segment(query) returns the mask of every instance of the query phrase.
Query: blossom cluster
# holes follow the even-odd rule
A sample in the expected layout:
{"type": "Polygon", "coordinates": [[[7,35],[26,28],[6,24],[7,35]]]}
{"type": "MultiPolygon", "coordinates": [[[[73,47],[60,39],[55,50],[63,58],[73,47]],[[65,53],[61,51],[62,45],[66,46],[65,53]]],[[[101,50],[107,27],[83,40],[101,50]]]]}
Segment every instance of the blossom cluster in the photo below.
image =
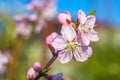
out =
{"type": "Polygon", "coordinates": [[[17,25],[16,30],[16,35],[17,37],[21,36],[26,39],[29,38],[30,34],[31,36],[32,31],[36,33],[40,33],[40,32],[45,25],[47,20],[48,21],[49,21],[53,19],[56,13],[56,9],[54,4],[54,0],[32,0],[31,2],[26,5],[26,9],[28,13],[22,15],[18,15],[14,17],[14,19],[16,22],[16,27],[17,25]]]}
{"type": "Polygon", "coordinates": [[[79,10],[78,13],[78,18],[75,24],[72,20],[72,18],[69,12],[68,11],[63,13],[61,13],[58,15],[58,19],[59,21],[62,25],[61,31],[61,35],[60,35],[55,32],[51,33],[46,39],[46,42],[51,50],[58,51],[59,51],[58,56],[59,61],[62,63],[66,63],[68,62],[73,58],[77,61],[82,62],[86,61],[92,54],[92,48],[90,46],[90,42],[95,42],[99,40],[99,38],[96,31],[94,29],[95,24],[96,20],[96,17],[94,15],[90,15],[86,16],[85,12],[81,10],[79,10]]]}
{"type": "Polygon", "coordinates": [[[51,33],[46,39],[46,43],[50,49],[53,54],[52,58],[49,61],[45,66],[43,69],[41,65],[39,62],[37,62],[28,70],[27,77],[28,80],[37,80],[42,77],[43,77],[47,80],[63,80],[62,75],[62,73],[58,73],[58,74],[52,76],[48,74],[47,75],[47,70],[48,72],[50,68],[49,68],[52,63],[58,58],[61,63],[63,63],[63,64],[68,62],[73,58],[77,61],[82,62],[86,61],[92,54],[92,48],[90,47],[90,43],[93,42],[95,42],[99,40],[99,38],[96,31],[94,29],[95,24],[96,20],[96,17],[94,15],[94,11],[91,15],[90,13],[87,17],[83,10],[79,10],[78,13],[78,17],[76,21],[77,22],[73,22],[70,13],[68,11],[63,13],[60,13],[58,16],[58,20],[61,24],[62,25],[61,30],[61,34],[59,34],[55,32],[51,33]],[[37,74],[39,75],[35,76],[35,72],[39,73],[37,74]]]}

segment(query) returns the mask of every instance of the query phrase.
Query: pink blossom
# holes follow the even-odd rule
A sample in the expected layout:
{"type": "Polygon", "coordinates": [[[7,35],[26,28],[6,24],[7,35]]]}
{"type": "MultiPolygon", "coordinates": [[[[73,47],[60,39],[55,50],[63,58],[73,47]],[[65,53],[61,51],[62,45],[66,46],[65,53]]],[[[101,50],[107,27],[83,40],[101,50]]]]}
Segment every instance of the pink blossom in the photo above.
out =
{"type": "Polygon", "coordinates": [[[78,30],[78,35],[77,33],[78,38],[78,42],[81,42],[81,40],[84,45],[89,45],[90,41],[98,41],[99,39],[99,38],[96,31],[93,29],[95,25],[96,17],[92,15],[90,15],[86,17],[86,14],[81,10],[79,10],[78,13],[78,18],[80,25],[79,23],[78,30]]]}
{"type": "Polygon", "coordinates": [[[16,35],[18,36],[22,36],[26,39],[30,36],[32,29],[32,27],[30,25],[26,26],[25,24],[21,23],[22,24],[18,24],[16,28],[16,35]]]}
{"type": "Polygon", "coordinates": [[[17,36],[21,36],[25,38],[26,39],[29,37],[32,31],[32,28],[30,22],[37,20],[36,19],[36,15],[21,15],[23,16],[19,15],[17,16],[15,16],[14,19],[16,22],[17,27],[16,28],[16,34],[17,36]]]}
{"type": "Polygon", "coordinates": [[[54,4],[54,0],[32,0],[32,2],[31,3],[27,5],[27,9],[31,11],[36,12],[38,14],[37,18],[38,16],[37,20],[37,24],[35,28],[35,33],[40,33],[41,29],[42,30],[45,25],[46,27],[46,21],[50,21],[51,20],[55,17],[56,13],[56,8],[54,4]]]}
{"type": "Polygon", "coordinates": [[[28,70],[27,75],[27,80],[33,80],[35,77],[35,72],[33,68],[32,67],[28,70]]]}
{"type": "Polygon", "coordinates": [[[71,19],[71,16],[69,12],[64,12],[66,13],[60,13],[58,16],[58,21],[62,24],[70,24],[66,21],[68,20],[70,23],[71,19]]]}
{"type": "Polygon", "coordinates": [[[34,70],[37,72],[41,72],[42,70],[42,66],[39,62],[35,62],[33,66],[34,70]]]}
{"type": "Polygon", "coordinates": [[[51,42],[51,44],[56,50],[60,50],[59,55],[58,53],[58,58],[61,63],[66,63],[68,62],[73,58],[78,61],[82,62],[86,61],[88,57],[92,54],[92,50],[91,47],[86,47],[88,46],[84,47],[79,43],[77,42],[77,38],[76,33],[72,26],[64,24],[62,27],[61,32],[62,36],[59,36],[61,35],[55,37],[51,42]]]}

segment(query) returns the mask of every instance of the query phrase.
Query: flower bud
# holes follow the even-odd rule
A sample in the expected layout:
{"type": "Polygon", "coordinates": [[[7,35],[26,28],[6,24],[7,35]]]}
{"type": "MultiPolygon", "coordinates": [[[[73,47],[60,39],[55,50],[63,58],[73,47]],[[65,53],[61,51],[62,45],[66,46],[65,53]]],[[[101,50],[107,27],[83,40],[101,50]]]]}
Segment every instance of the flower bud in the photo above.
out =
{"type": "Polygon", "coordinates": [[[70,16],[69,12],[64,12],[66,13],[61,13],[58,15],[58,19],[61,24],[69,24],[71,21],[71,14],[70,16]]]}
{"type": "Polygon", "coordinates": [[[28,70],[27,75],[27,80],[33,80],[35,77],[35,72],[33,68],[32,67],[28,70]]]}
{"type": "Polygon", "coordinates": [[[35,62],[33,66],[34,70],[37,72],[41,72],[42,70],[42,66],[39,62],[35,62]]]}

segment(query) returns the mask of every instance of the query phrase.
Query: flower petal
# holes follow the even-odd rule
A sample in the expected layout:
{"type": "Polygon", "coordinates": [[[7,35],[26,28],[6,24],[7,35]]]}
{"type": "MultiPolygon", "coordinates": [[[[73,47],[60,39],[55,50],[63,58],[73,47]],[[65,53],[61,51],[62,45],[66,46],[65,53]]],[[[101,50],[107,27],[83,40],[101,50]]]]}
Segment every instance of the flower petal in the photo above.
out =
{"type": "Polygon", "coordinates": [[[82,48],[84,52],[84,54],[86,54],[89,58],[92,54],[92,48],[87,46],[82,46],[82,48]]]}
{"type": "Polygon", "coordinates": [[[47,44],[51,44],[51,43],[55,38],[56,37],[59,35],[55,32],[54,32],[52,33],[48,36],[47,35],[46,42],[47,44]]]}
{"type": "Polygon", "coordinates": [[[84,46],[88,46],[90,43],[90,41],[83,32],[82,30],[79,30],[77,34],[77,39],[78,43],[84,46]]]}
{"type": "Polygon", "coordinates": [[[53,41],[52,40],[51,44],[55,49],[60,50],[64,49],[67,45],[66,42],[62,36],[58,36],[56,37],[55,37],[53,41]]]}
{"type": "Polygon", "coordinates": [[[86,13],[85,15],[84,11],[80,10],[78,12],[78,19],[81,24],[82,22],[82,26],[85,22],[86,20],[86,13]]]}
{"type": "Polygon", "coordinates": [[[88,58],[88,56],[89,58],[92,53],[92,51],[91,47],[87,47],[86,50],[83,50],[82,47],[80,47],[76,49],[74,54],[74,58],[78,61],[83,62],[87,60],[88,58]]]}
{"type": "Polygon", "coordinates": [[[72,58],[73,56],[72,51],[68,50],[62,50],[62,51],[58,53],[58,58],[60,62],[64,64],[65,63],[69,62],[72,58]]]}
{"type": "Polygon", "coordinates": [[[95,16],[88,16],[86,21],[85,26],[89,28],[93,28],[95,24],[96,18],[95,16]]]}
{"type": "Polygon", "coordinates": [[[76,37],[76,33],[74,29],[73,30],[72,26],[66,25],[65,24],[62,26],[61,33],[62,35],[66,40],[71,41],[76,37]]]}
{"type": "Polygon", "coordinates": [[[91,41],[98,41],[99,39],[98,35],[96,34],[98,33],[93,30],[92,30],[86,33],[85,34],[87,38],[91,41]]]}

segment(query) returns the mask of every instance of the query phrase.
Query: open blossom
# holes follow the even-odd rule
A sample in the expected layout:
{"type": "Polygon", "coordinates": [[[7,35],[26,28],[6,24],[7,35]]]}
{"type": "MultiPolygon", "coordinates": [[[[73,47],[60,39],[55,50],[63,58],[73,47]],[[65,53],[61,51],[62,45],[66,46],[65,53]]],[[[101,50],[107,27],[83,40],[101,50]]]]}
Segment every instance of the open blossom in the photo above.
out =
{"type": "Polygon", "coordinates": [[[24,38],[28,38],[30,35],[32,31],[32,28],[30,22],[34,21],[35,19],[36,21],[36,16],[34,15],[29,15],[31,16],[25,15],[21,16],[15,16],[14,18],[16,22],[17,27],[16,28],[16,35],[19,36],[23,36],[24,38]]]}
{"type": "Polygon", "coordinates": [[[92,41],[98,41],[99,39],[99,38],[96,31],[93,29],[95,25],[96,17],[92,15],[90,15],[86,17],[86,14],[81,10],[79,10],[78,13],[78,18],[79,24],[76,25],[76,24],[72,22],[70,13],[69,12],[61,13],[58,15],[58,19],[61,24],[66,24],[70,25],[76,29],[77,33],[77,38],[78,42],[82,44],[83,45],[88,46],[91,40],[92,41]]]}
{"type": "Polygon", "coordinates": [[[96,17],[92,15],[90,15],[86,17],[86,14],[81,10],[79,10],[78,13],[78,20],[80,24],[79,23],[78,30],[78,36],[77,34],[78,38],[78,42],[81,42],[85,45],[89,45],[90,41],[98,41],[99,39],[98,34],[97,36],[97,32],[92,28],[95,26],[96,17]]]}
{"type": "Polygon", "coordinates": [[[92,52],[92,51],[91,47],[86,46],[82,46],[81,44],[77,42],[77,38],[76,33],[72,26],[68,25],[65,25],[65,23],[62,27],[61,32],[62,36],[59,35],[54,38],[51,42],[51,45],[56,49],[61,51],[58,53],[58,58],[61,63],[66,63],[68,62],[73,58],[78,61],[83,62],[87,60],[87,58],[91,56],[92,52]]]}
{"type": "Polygon", "coordinates": [[[20,36],[22,36],[26,38],[28,38],[30,35],[32,30],[31,26],[26,26],[23,24],[19,24],[21,25],[17,26],[16,30],[16,34],[20,36]]]}
{"type": "Polygon", "coordinates": [[[34,13],[38,14],[37,17],[37,23],[35,29],[35,33],[39,33],[46,24],[46,21],[50,21],[51,20],[55,17],[56,13],[56,8],[54,2],[54,0],[33,0],[28,4],[26,6],[27,10],[32,11],[34,13]]]}

